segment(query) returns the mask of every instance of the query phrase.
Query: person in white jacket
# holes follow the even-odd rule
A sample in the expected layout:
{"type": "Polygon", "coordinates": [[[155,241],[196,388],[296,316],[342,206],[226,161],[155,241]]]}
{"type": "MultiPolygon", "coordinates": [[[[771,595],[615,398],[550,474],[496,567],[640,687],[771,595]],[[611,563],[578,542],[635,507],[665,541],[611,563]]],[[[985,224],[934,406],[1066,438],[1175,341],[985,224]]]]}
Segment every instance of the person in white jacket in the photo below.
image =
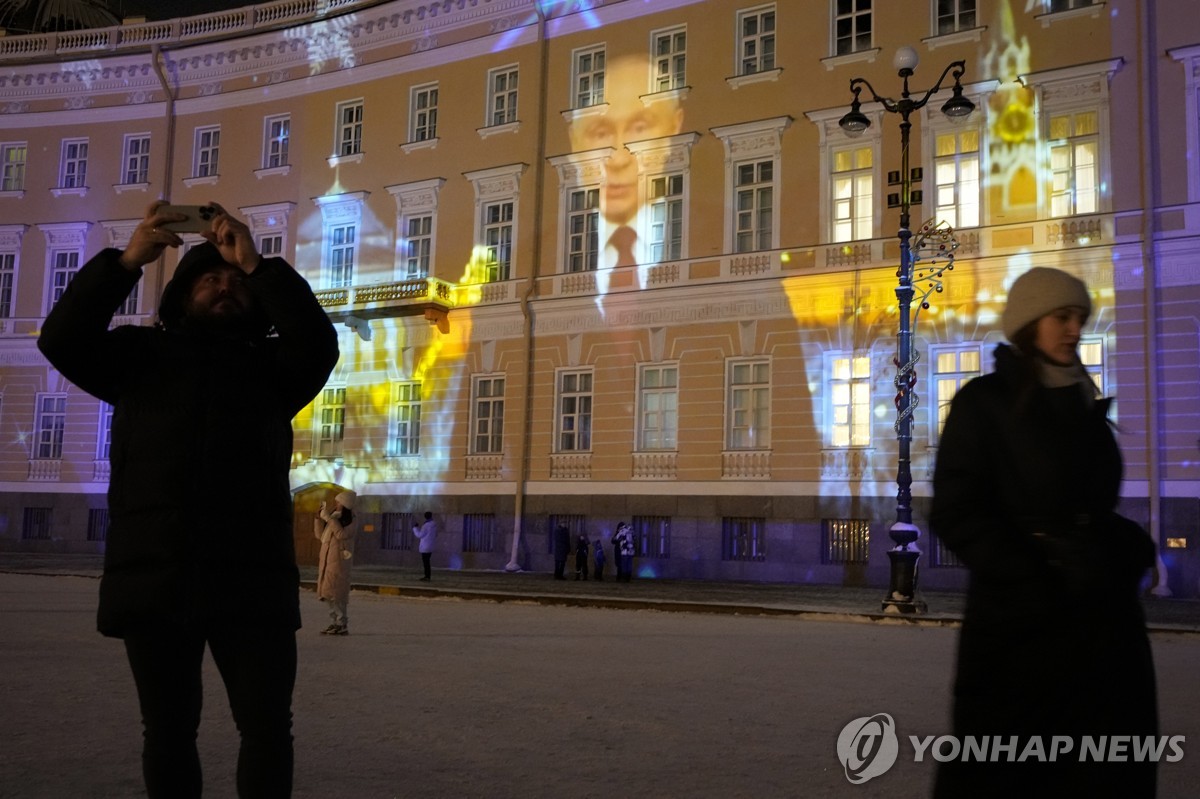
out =
{"type": "Polygon", "coordinates": [[[321,634],[343,636],[348,634],[348,601],[350,589],[350,575],[354,544],[354,533],[351,529],[356,494],[352,491],[343,491],[335,496],[332,510],[327,510],[325,501],[321,503],[318,518],[314,520],[314,534],[321,542],[317,587],[318,599],[327,602],[330,610],[331,623],[321,634]]]}
{"type": "Polygon", "coordinates": [[[431,555],[434,550],[437,534],[437,527],[433,519],[433,514],[427,511],[424,515],[425,522],[420,526],[413,525],[413,533],[419,540],[419,549],[422,559],[424,575],[420,581],[431,581],[431,555]]]}

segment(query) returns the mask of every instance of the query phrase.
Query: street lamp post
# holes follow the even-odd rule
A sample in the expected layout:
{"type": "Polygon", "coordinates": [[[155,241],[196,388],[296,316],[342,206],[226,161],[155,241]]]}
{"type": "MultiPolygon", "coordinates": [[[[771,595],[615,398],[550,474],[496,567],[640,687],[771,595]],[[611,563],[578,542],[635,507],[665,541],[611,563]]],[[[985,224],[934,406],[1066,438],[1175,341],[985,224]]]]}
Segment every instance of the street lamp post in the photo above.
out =
{"type": "Polygon", "coordinates": [[[858,136],[870,126],[870,120],[861,110],[860,94],[864,86],[886,112],[900,114],[901,120],[900,225],[899,229],[900,261],[896,291],[900,315],[896,357],[897,419],[895,426],[898,444],[897,493],[896,520],[888,532],[896,546],[888,552],[891,564],[889,593],[882,603],[884,611],[896,613],[923,613],[926,609],[925,603],[917,597],[917,567],[921,552],[914,547],[921,531],[912,523],[910,450],[913,411],[915,407],[916,359],[912,343],[913,259],[911,248],[910,211],[912,178],[909,167],[910,114],[924,107],[952,73],[953,93],[940,109],[952,121],[965,119],[974,109],[974,103],[963,95],[960,80],[965,71],[965,62],[960,60],[948,65],[932,88],[914,97],[908,86],[918,61],[918,55],[912,47],[900,47],[892,62],[904,84],[899,99],[881,97],[866,79],[854,78],[849,82],[853,97],[851,108],[839,121],[840,127],[850,136],[858,136]]]}

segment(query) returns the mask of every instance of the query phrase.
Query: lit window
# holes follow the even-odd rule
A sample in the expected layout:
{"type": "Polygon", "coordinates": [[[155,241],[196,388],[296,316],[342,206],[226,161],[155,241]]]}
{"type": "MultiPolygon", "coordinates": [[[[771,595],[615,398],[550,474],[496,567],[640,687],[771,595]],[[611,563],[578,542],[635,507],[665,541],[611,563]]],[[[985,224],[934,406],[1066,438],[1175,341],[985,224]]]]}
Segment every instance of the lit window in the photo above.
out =
{"type": "Polygon", "coordinates": [[[683,175],[667,175],[651,178],[650,183],[650,249],[651,261],[655,263],[667,260],[681,259],[683,238],[683,175]]]}
{"type": "Polygon", "coordinates": [[[315,456],[319,458],[337,458],[342,456],[345,427],[346,401],[346,389],[342,387],[328,387],[322,390],[317,410],[317,435],[315,456]]]}
{"type": "Polygon", "coordinates": [[[832,359],[829,384],[831,418],[830,433],[832,447],[865,447],[870,445],[870,360],[866,356],[840,357],[832,359]]]}
{"type": "Polygon", "coordinates": [[[937,422],[931,433],[934,439],[940,436],[949,413],[952,401],[959,389],[973,378],[981,375],[981,357],[979,344],[962,347],[935,349],[931,351],[931,359],[933,363],[933,380],[934,394],[933,403],[937,413],[937,422]]]}
{"type": "Polygon", "coordinates": [[[1079,341],[1078,350],[1080,359],[1089,376],[1095,384],[1099,393],[1103,396],[1106,392],[1104,376],[1104,371],[1105,350],[1103,338],[1084,338],[1079,341]]]}
{"type": "Polygon", "coordinates": [[[765,360],[730,361],[728,365],[728,391],[727,448],[731,450],[740,449],[766,449],[770,447],[770,363],[765,360]]]}
{"type": "Polygon", "coordinates": [[[936,205],[936,218],[954,228],[969,228],[978,227],[980,223],[980,173],[979,134],[977,130],[958,131],[936,135],[935,179],[936,205]]]}
{"type": "Polygon", "coordinates": [[[739,45],[739,54],[738,75],[747,75],[775,69],[775,7],[772,5],[739,12],[738,17],[739,45]]]}
{"type": "Polygon", "coordinates": [[[1049,125],[1051,182],[1050,214],[1054,216],[1095,213],[1099,210],[1098,115],[1096,111],[1051,115],[1049,125]]]}
{"type": "Polygon", "coordinates": [[[23,142],[20,143],[6,143],[0,144],[0,191],[20,191],[24,189],[24,182],[27,154],[27,145],[23,142]]]}
{"type": "Polygon", "coordinates": [[[340,288],[352,286],[354,278],[354,268],[356,252],[356,225],[340,225],[330,228],[328,242],[328,257],[330,281],[330,288],[340,288]]]}
{"type": "Polygon", "coordinates": [[[822,523],[822,542],[821,563],[826,564],[864,564],[868,562],[869,548],[869,521],[858,519],[824,519],[822,523]]]}
{"type": "Polygon", "coordinates": [[[674,366],[642,366],[639,401],[638,451],[659,450],[674,450],[677,446],[678,420],[678,368],[674,366]]]}
{"type": "Polygon", "coordinates": [[[421,413],[421,384],[417,382],[396,384],[396,422],[393,440],[393,454],[400,456],[411,456],[419,454],[420,448],[421,413]]]}
{"type": "Polygon", "coordinates": [[[832,151],[833,242],[842,242],[873,238],[874,198],[873,150],[870,146],[832,151]]]}

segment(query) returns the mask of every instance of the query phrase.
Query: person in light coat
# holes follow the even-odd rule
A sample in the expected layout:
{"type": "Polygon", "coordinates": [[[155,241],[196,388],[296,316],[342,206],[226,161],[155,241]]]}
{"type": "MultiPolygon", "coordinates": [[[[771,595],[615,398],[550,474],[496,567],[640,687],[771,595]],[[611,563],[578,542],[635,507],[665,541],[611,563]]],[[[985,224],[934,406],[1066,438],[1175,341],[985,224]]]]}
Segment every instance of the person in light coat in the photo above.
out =
{"type": "Polygon", "coordinates": [[[419,550],[422,560],[424,574],[420,581],[431,581],[431,557],[435,548],[437,533],[437,526],[433,519],[433,514],[427,511],[424,515],[424,523],[420,526],[413,525],[413,533],[419,540],[419,550]]]}
{"type": "Polygon", "coordinates": [[[347,613],[350,588],[350,576],[355,536],[351,528],[356,494],[352,491],[343,491],[335,496],[332,509],[327,509],[325,501],[321,503],[318,518],[314,520],[314,534],[321,542],[317,587],[318,599],[328,603],[332,622],[321,634],[343,636],[348,634],[348,617],[347,613]]]}

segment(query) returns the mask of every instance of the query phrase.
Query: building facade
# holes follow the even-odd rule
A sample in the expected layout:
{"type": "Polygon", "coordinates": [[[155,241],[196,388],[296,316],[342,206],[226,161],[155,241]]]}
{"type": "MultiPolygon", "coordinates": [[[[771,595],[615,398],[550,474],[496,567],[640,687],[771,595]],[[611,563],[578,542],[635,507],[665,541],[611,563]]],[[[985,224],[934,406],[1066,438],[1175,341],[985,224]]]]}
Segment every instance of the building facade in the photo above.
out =
{"type": "MultiPolygon", "coordinates": [[[[68,33],[0,38],[0,550],[103,550],[110,409],[64,381],[35,350],[39,324],[78,267],[103,246],[122,246],[153,199],[237,208],[265,253],[283,254],[310,282],[341,331],[341,360],[323,393],[293,423],[298,555],[315,557],[308,516],[334,484],[360,493],[360,562],[417,563],[410,524],[429,509],[443,526],[435,567],[549,569],[552,531],[559,524],[606,542],[619,520],[634,525],[640,576],[887,585],[896,499],[897,206],[908,187],[918,250],[914,347],[920,356],[910,456],[924,587],[961,588],[966,575],[924,524],[941,420],[957,387],[989,369],[1008,285],[1034,265],[1064,268],[1088,282],[1096,305],[1080,350],[1101,391],[1116,398],[1118,436],[1127,461],[1122,510],[1146,524],[1160,544],[1159,592],[1194,597],[1200,588],[1200,27],[1186,0],[933,0],[925,4],[824,0],[437,0],[286,1],[190,18],[68,33]],[[893,99],[904,90],[892,57],[903,44],[915,48],[914,97],[947,78],[912,121],[908,177],[901,175],[900,119],[861,95],[870,127],[856,138],[841,130],[855,76],[893,99]],[[961,60],[961,89],[977,110],[957,124],[938,112],[954,82],[942,70],[961,60]]],[[[116,322],[152,325],[157,298],[181,253],[151,267],[116,322]]]]}

